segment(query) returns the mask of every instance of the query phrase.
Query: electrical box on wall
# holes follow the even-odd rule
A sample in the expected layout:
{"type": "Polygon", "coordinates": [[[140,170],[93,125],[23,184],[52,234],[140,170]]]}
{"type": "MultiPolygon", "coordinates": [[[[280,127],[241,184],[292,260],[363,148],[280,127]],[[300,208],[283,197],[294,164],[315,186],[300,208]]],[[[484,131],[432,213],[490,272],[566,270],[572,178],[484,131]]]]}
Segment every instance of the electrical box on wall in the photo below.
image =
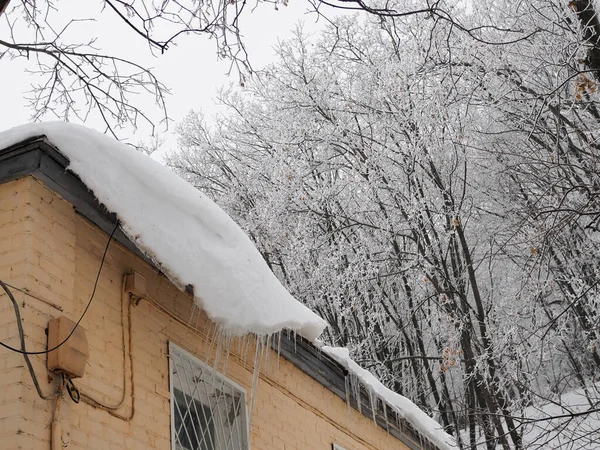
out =
{"type": "MultiPolygon", "coordinates": [[[[71,378],[81,378],[84,374],[85,368],[89,355],[88,345],[85,331],[81,326],[77,326],[70,338],[56,349],[48,353],[47,362],[48,369],[52,371],[65,374],[71,378]]],[[[69,335],[77,324],[63,315],[50,321],[48,325],[48,349],[52,349],[62,343],[69,335]]]]}
{"type": "Polygon", "coordinates": [[[138,302],[146,296],[146,278],[139,273],[134,271],[126,275],[125,282],[125,291],[131,295],[138,302]]]}

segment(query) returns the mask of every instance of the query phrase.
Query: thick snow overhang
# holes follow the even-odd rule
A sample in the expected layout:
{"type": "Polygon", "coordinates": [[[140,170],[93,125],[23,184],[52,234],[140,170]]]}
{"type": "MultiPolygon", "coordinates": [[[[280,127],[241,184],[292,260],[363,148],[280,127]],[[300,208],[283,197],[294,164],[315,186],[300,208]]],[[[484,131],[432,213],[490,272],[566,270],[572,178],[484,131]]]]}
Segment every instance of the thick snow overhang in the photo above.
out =
{"type": "MultiPolygon", "coordinates": [[[[0,132],[0,184],[28,176],[33,176],[74,206],[77,212],[108,234],[114,230],[118,217],[99,202],[95,194],[72,169],[72,161],[63,154],[52,140],[33,126],[29,134],[21,132],[11,136],[6,132],[0,132]]],[[[348,390],[348,379],[352,372],[347,363],[340,362],[318,349],[314,343],[315,336],[308,335],[308,339],[284,331],[279,334],[278,342],[272,347],[295,366],[355,408],[368,418],[374,418],[377,424],[387,429],[389,433],[413,450],[424,448],[431,449],[444,449],[448,447],[434,444],[437,439],[431,439],[432,435],[412,418],[403,416],[391,405],[380,401],[373,403],[368,387],[348,390]]],[[[114,235],[114,239],[161,272],[165,270],[119,228],[114,235]]],[[[436,429],[434,435],[440,435],[436,429]]]]}
{"type": "Polygon", "coordinates": [[[60,122],[26,124],[0,133],[0,148],[5,148],[31,138],[44,135],[45,147],[54,147],[53,160],[79,178],[101,205],[118,219],[122,232],[136,248],[168,277],[171,282],[182,290],[191,286],[195,302],[227,335],[242,336],[247,334],[268,335],[287,328],[315,342],[327,323],[290,294],[274,275],[250,239],[224,211],[197,189],[164,166],[129,146],[94,130],[82,126],[60,122]]]}
{"type": "MultiPolygon", "coordinates": [[[[105,207],[101,205],[93,194],[75,174],[66,170],[69,160],[64,156],[42,135],[28,138],[0,150],[0,183],[4,183],[27,176],[33,176],[44,183],[47,187],[61,195],[64,199],[71,203],[77,212],[92,222],[110,236],[117,222],[116,214],[108,212],[105,207]]],[[[121,230],[117,229],[114,235],[114,239],[154,267],[154,263],[145,256],[124,234],[121,230]]]]}

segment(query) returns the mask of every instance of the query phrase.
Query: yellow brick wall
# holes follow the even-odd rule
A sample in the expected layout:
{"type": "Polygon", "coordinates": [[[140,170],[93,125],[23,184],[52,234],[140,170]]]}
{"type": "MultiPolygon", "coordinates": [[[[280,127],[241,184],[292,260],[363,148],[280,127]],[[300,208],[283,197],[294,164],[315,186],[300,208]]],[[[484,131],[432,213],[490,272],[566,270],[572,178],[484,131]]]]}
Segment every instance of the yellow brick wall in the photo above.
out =
{"type": "MultiPolygon", "coordinates": [[[[31,221],[29,199],[28,193],[30,183],[28,179],[0,185],[0,279],[15,286],[25,285],[28,255],[25,250],[29,245],[31,238],[31,221]]],[[[20,355],[4,350],[0,350],[0,442],[7,442],[7,448],[14,448],[18,433],[23,409],[21,399],[23,392],[23,359],[20,355]]],[[[13,307],[4,291],[0,289],[0,340],[14,347],[19,347],[19,340],[13,307]]]]}
{"type": "MultiPolygon", "coordinates": [[[[58,417],[62,427],[61,438],[67,448],[98,450],[170,449],[170,420],[168,346],[169,340],[213,365],[217,345],[212,338],[215,328],[200,310],[194,308],[191,297],[176,289],[162,274],[121,246],[113,242],[108,253],[94,300],[82,323],[88,339],[90,356],[84,377],[75,381],[81,391],[105,405],[118,405],[122,397],[125,367],[125,401],[114,413],[85,402],[75,404],[66,396],[60,400],[58,417]],[[147,277],[149,298],[131,309],[131,337],[133,361],[133,397],[128,360],[129,324],[127,303],[121,295],[123,274],[133,270],[147,277]]],[[[44,350],[46,341],[45,330],[48,320],[61,314],[77,321],[88,302],[108,236],[76,213],[70,204],[32,177],[0,185],[0,278],[26,290],[38,298],[15,292],[21,308],[29,350],[44,350]]],[[[329,450],[334,441],[348,450],[401,449],[407,448],[366,417],[348,408],[345,402],[271,351],[268,365],[264,363],[256,396],[251,431],[251,449],[329,450]]],[[[51,425],[55,402],[39,399],[20,355],[0,348],[0,448],[50,449],[51,425]]],[[[250,398],[253,370],[253,351],[247,358],[240,355],[241,342],[232,342],[225,372],[228,377],[247,389],[250,398]]],[[[4,295],[0,307],[0,339],[15,346],[19,345],[12,307],[4,295]]],[[[45,369],[45,356],[34,356],[32,360],[44,392],[50,396],[57,385],[45,369]]]]}

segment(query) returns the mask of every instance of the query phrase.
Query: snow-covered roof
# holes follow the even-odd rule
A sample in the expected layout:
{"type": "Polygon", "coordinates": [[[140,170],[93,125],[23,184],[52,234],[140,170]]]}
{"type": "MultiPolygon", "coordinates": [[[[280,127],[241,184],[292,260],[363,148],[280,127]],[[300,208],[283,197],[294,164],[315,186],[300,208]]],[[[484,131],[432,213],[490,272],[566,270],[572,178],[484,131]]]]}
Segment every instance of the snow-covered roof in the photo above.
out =
{"type": "MultiPolygon", "coordinates": [[[[240,336],[249,333],[265,335],[287,329],[296,331],[314,344],[327,323],[290,295],[273,274],[249,238],[229,216],[205,195],[162,165],[127,145],[86,127],[62,122],[48,122],[20,126],[0,133],[0,150],[34,137],[43,136],[69,160],[68,169],[77,175],[109,212],[116,214],[124,233],[141,252],[156,263],[171,281],[182,290],[192,284],[197,305],[228,334],[240,336]]],[[[406,398],[387,389],[371,373],[357,365],[350,357],[347,349],[323,347],[322,351],[344,366],[362,382],[364,386],[387,403],[422,435],[441,450],[455,449],[452,438],[444,432],[441,426],[406,398]]]]}
{"type": "Polygon", "coordinates": [[[457,448],[454,438],[445,432],[440,424],[430,417],[410,400],[403,396],[392,391],[384,386],[372,373],[358,365],[355,361],[350,358],[348,349],[344,348],[323,346],[321,350],[348,369],[350,373],[357,377],[365,388],[374,394],[390,406],[403,418],[415,428],[419,433],[433,444],[440,450],[456,450],[457,448]]]}
{"type": "Polygon", "coordinates": [[[326,322],[297,300],[281,285],[249,238],[225,212],[201,192],[162,165],[127,145],[96,131],[82,126],[60,122],[50,122],[23,125],[0,133],[0,150],[30,138],[43,135],[70,161],[68,169],[75,173],[109,211],[116,214],[127,237],[149,258],[155,262],[172,282],[180,288],[193,285],[196,304],[227,333],[240,336],[249,333],[264,335],[287,329],[294,330],[309,340],[314,342],[326,326],[326,322]]]}

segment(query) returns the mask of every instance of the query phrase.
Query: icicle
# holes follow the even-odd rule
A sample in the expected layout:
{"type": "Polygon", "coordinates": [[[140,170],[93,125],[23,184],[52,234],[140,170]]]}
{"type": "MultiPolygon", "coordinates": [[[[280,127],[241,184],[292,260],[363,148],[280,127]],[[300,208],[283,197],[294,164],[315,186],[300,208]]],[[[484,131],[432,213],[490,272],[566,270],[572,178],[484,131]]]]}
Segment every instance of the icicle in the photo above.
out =
{"type": "Polygon", "coordinates": [[[243,339],[243,348],[241,357],[245,367],[248,367],[248,357],[252,339],[249,335],[245,335],[243,339]]]}
{"type": "Polygon", "coordinates": [[[229,359],[231,353],[231,349],[233,341],[233,336],[229,335],[227,335],[224,340],[224,360],[222,369],[221,373],[225,375],[227,374],[227,371],[229,359]]]}
{"type": "Polygon", "coordinates": [[[217,339],[217,337],[219,333],[220,327],[216,324],[211,324],[209,329],[208,336],[208,343],[209,355],[217,339]]]}
{"type": "Polygon", "coordinates": [[[356,397],[358,411],[362,414],[362,407],[360,391],[360,383],[357,377],[353,374],[352,373],[351,380],[351,381],[355,397],[356,397]]]}
{"type": "MultiPolygon", "coordinates": [[[[215,353],[215,360],[218,359],[218,351],[219,351],[222,332],[222,328],[221,327],[217,325],[215,328],[215,332],[214,333],[209,339],[209,347],[208,358],[210,358],[212,352],[214,351],[215,353]]],[[[217,367],[215,364],[215,368],[217,367]]]]}
{"type": "Polygon", "coordinates": [[[351,404],[351,398],[350,375],[346,375],[345,378],[345,392],[348,415],[349,419],[351,416],[351,409],[352,411],[351,404]]]}
{"type": "Polygon", "coordinates": [[[378,397],[376,395],[373,391],[372,388],[368,387],[367,390],[369,398],[370,406],[372,414],[372,418],[374,423],[377,424],[376,416],[377,400],[378,397]]]}
{"type": "Polygon", "coordinates": [[[249,426],[251,423],[254,409],[257,390],[260,377],[260,358],[262,350],[262,341],[260,337],[257,337],[256,342],[254,363],[253,372],[252,384],[251,391],[251,400],[249,416],[249,426]]]}
{"type": "Polygon", "coordinates": [[[242,345],[244,341],[244,338],[240,336],[241,337],[239,337],[235,339],[235,351],[238,355],[242,356],[243,350],[242,345]]]}
{"type": "Polygon", "coordinates": [[[280,369],[281,349],[282,337],[282,333],[281,331],[277,333],[278,338],[277,353],[277,366],[278,372],[280,369]]]}
{"type": "Polygon", "coordinates": [[[263,367],[263,373],[267,374],[268,369],[270,361],[270,356],[271,352],[270,343],[271,336],[270,334],[268,335],[263,337],[263,344],[261,354],[261,367],[263,367]]]}
{"type": "MultiPolygon", "coordinates": [[[[212,384],[215,385],[216,377],[219,370],[219,364],[221,353],[223,340],[222,331],[220,328],[215,335],[214,346],[215,344],[215,354],[213,364],[212,384]]],[[[211,350],[212,348],[212,342],[211,344],[211,350]]]]}
{"type": "Polygon", "coordinates": [[[190,318],[189,319],[189,323],[192,324],[193,320],[196,319],[196,322],[199,316],[199,313],[200,309],[196,303],[197,302],[194,302],[191,308],[190,318]]]}
{"type": "Polygon", "coordinates": [[[385,425],[386,429],[389,435],[390,429],[390,427],[388,415],[388,406],[386,402],[384,400],[383,403],[383,408],[385,425]]]}
{"type": "Polygon", "coordinates": [[[292,330],[292,334],[294,343],[294,353],[297,353],[296,342],[297,337],[296,334],[295,330],[292,330]]]}
{"type": "Polygon", "coordinates": [[[265,368],[263,372],[268,373],[269,368],[270,364],[270,357],[271,339],[272,335],[271,334],[267,334],[265,338],[265,347],[263,351],[265,357],[264,366],[265,368]]]}

